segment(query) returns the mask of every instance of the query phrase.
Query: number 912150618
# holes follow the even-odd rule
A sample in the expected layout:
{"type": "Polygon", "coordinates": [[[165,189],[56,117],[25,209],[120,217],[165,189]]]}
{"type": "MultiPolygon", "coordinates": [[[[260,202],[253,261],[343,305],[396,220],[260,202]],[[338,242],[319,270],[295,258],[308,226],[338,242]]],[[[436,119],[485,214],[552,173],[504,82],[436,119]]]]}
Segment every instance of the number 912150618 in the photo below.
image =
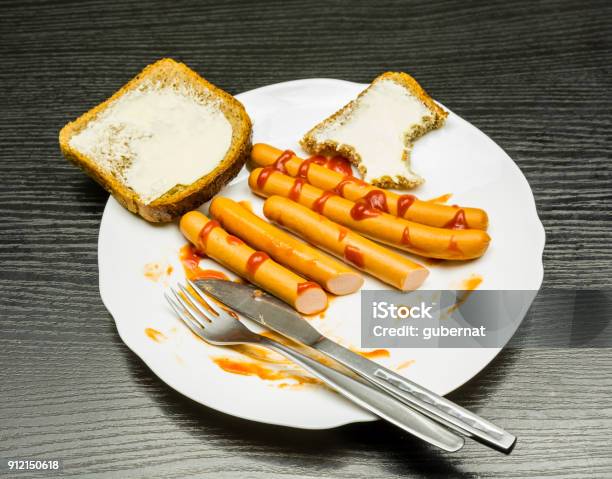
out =
{"type": "Polygon", "coordinates": [[[55,459],[9,459],[3,461],[0,470],[21,471],[19,470],[28,471],[59,471],[63,469],[61,460],[55,459]]]}

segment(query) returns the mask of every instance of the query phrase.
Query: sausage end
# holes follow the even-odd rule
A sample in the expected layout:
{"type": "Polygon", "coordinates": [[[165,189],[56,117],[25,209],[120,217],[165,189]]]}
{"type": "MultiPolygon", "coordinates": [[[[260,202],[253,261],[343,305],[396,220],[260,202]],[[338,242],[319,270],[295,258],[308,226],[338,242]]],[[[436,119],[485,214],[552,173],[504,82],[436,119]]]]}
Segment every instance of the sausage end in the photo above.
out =
{"type": "Polygon", "coordinates": [[[328,305],[328,299],[326,294],[321,288],[309,288],[298,295],[295,301],[295,309],[300,313],[308,315],[319,313],[326,309],[328,305]]]}
{"type": "Polygon", "coordinates": [[[204,214],[194,210],[183,215],[180,220],[179,227],[183,235],[193,244],[197,245],[199,233],[209,220],[204,214]]]}
{"type": "Polygon", "coordinates": [[[410,272],[403,280],[401,284],[399,289],[403,291],[410,291],[415,290],[420,287],[429,275],[429,271],[424,268],[416,269],[410,272]]]}
{"type": "Polygon", "coordinates": [[[256,194],[259,194],[258,191],[257,181],[262,170],[262,168],[256,168],[250,173],[248,181],[250,189],[256,194]]]}
{"type": "Polygon", "coordinates": [[[353,293],[360,289],[365,281],[362,276],[353,272],[345,272],[338,275],[328,281],[325,285],[325,289],[336,295],[345,295],[353,293]]]}
{"type": "Polygon", "coordinates": [[[253,145],[251,152],[251,158],[254,163],[260,166],[267,166],[274,163],[282,151],[270,145],[263,143],[258,143],[253,145]]]}

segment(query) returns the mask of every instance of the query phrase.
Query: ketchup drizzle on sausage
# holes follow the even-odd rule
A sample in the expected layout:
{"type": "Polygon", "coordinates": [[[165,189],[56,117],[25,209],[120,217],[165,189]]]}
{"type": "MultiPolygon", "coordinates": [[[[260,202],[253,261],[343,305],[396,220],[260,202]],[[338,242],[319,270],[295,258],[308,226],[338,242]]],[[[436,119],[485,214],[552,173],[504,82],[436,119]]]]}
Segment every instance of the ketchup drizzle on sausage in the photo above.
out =
{"type": "Polygon", "coordinates": [[[365,264],[363,254],[360,249],[356,247],[351,245],[347,245],[344,250],[344,255],[345,259],[346,259],[360,268],[363,268],[365,264]]]}
{"type": "Polygon", "coordinates": [[[247,275],[248,273],[251,277],[254,276],[257,270],[261,265],[264,262],[270,258],[265,252],[257,251],[252,253],[247,261],[246,267],[247,275]]]}
{"type": "Polygon", "coordinates": [[[289,192],[288,197],[290,199],[297,202],[299,199],[300,194],[303,186],[306,181],[304,179],[300,178],[296,178],[294,181],[293,185],[289,192]]]}
{"type": "Polygon", "coordinates": [[[466,220],[465,213],[463,209],[459,209],[453,218],[449,222],[444,225],[444,228],[454,229],[459,230],[468,229],[468,225],[466,220]]]}
{"type": "Polygon", "coordinates": [[[257,186],[260,190],[264,188],[266,182],[271,174],[275,173],[278,170],[273,166],[268,166],[263,168],[258,177],[256,182],[257,186]]]}
{"type": "Polygon", "coordinates": [[[308,172],[310,164],[314,163],[320,165],[324,165],[327,161],[325,157],[320,156],[316,155],[318,156],[313,156],[303,161],[300,166],[298,170],[297,176],[303,178],[307,179],[308,172]]]}
{"type": "Polygon", "coordinates": [[[345,174],[347,176],[352,176],[353,173],[350,162],[345,158],[341,156],[335,156],[329,159],[325,165],[327,168],[337,172],[345,174]]]}
{"type": "Polygon", "coordinates": [[[326,191],[318,198],[315,201],[312,206],[312,210],[320,214],[323,214],[323,209],[325,205],[325,204],[330,197],[335,196],[335,192],[326,191]]]}
{"type": "Polygon", "coordinates": [[[281,154],[273,164],[274,169],[284,174],[287,174],[287,171],[285,165],[295,154],[292,150],[284,150],[281,154]]]}
{"type": "Polygon", "coordinates": [[[459,255],[463,255],[463,253],[459,248],[456,240],[454,234],[450,239],[448,249],[448,251],[454,252],[458,254],[459,255]]]}
{"type": "Polygon", "coordinates": [[[215,220],[209,220],[204,226],[201,230],[199,234],[199,246],[204,253],[206,250],[208,237],[211,231],[215,228],[220,226],[219,222],[215,220]]]}
{"type": "Polygon", "coordinates": [[[383,191],[374,189],[368,192],[362,199],[370,208],[374,208],[382,211],[386,213],[389,212],[388,208],[386,195],[383,191]]]}
{"type": "Polygon", "coordinates": [[[347,175],[334,187],[334,191],[341,196],[344,196],[343,190],[346,185],[350,183],[354,183],[361,186],[367,186],[367,183],[359,179],[352,176],[347,175]]]}
{"type": "Polygon", "coordinates": [[[227,235],[226,240],[226,242],[232,245],[239,245],[244,244],[242,240],[239,238],[235,236],[231,235],[227,235]]]}
{"type": "Polygon", "coordinates": [[[353,219],[357,221],[378,216],[382,213],[380,210],[369,207],[365,202],[359,201],[354,204],[350,211],[350,214],[353,219]]]}
{"type": "Polygon", "coordinates": [[[297,294],[299,295],[308,289],[315,288],[321,289],[320,288],[320,287],[317,283],[309,281],[304,282],[298,283],[297,288],[297,294]]]}
{"type": "Polygon", "coordinates": [[[403,217],[407,211],[417,198],[413,195],[409,194],[405,194],[400,196],[397,201],[397,214],[399,217],[403,217]]]}
{"type": "Polygon", "coordinates": [[[404,244],[408,246],[412,246],[410,235],[409,227],[407,226],[406,226],[402,234],[401,241],[400,239],[401,244],[404,244]]]}

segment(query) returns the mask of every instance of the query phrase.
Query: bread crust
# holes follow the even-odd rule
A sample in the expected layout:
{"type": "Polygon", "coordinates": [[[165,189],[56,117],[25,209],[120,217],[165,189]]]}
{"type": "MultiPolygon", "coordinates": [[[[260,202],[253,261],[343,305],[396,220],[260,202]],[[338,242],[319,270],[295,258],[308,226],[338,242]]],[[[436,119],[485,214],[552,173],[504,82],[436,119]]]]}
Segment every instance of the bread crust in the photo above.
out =
{"type": "MultiPolygon", "coordinates": [[[[427,132],[441,127],[449,114],[439,106],[435,102],[412,76],[403,72],[385,72],[374,79],[371,84],[354,99],[339,110],[309,130],[300,141],[302,148],[310,154],[330,155],[341,155],[347,158],[356,167],[363,177],[366,173],[366,169],[361,163],[361,157],[354,147],[347,145],[340,145],[332,139],[320,142],[315,139],[315,133],[320,129],[326,128],[335,121],[350,113],[362,96],[377,82],[383,80],[391,80],[409,89],[434,115],[423,118],[425,125],[419,125],[406,134],[404,141],[407,149],[402,156],[402,161],[409,161],[409,152],[414,141],[427,132]]],[[[410,189],[422,184],[424,180],[420,178],[415,178],[382,176],[371,181],[373,185],[383,188],[410,189]]]]}
{"type": "Polygon", "coordinates": [[[110,193],[121,204],[130,211],[139,215],[150,222],[167,222],[172,221],[188,211],[196,208],[211,198],[240,171],[250,154],[251,147],[252,123],[243,105],[231,95],[212,84],[185,65],[167,57],[146,67],[135,77],[123,86],[109,98],[63,127],[59,134],[60,149],[65,158],[83,170],[110,193]],[[204,97],[219,100],[219,106],[232,126],[232,141],[227,153],[214,170],[189,185],[178,185],[150,203],[146,205],[133,190],[127,186],[118,178],[103,168],[93,159],[70,146],[70,139],[83,129],[111,104],[127,92],[135,89],[151,80],[158,82],[165,86],[185,84],[194,89],[195,93],[204,97]]]}

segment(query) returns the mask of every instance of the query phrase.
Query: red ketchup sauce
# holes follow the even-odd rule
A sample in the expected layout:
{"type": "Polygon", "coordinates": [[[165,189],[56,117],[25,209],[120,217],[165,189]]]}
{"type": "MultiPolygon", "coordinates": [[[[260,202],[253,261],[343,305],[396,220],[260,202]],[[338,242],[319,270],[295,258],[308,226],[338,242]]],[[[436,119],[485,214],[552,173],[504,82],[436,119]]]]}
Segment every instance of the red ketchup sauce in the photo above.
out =
{"type": "Polygon", "coordinates": [[[265,184],[270,176],[274,173],[278,171],[274,166],[268,166],[263,168],[258,177],[256,183],[258,188],[261,190],[264,188],[265,184]]]}
{"type": "Polygon", "coordinates": [[[320,288],[320,287],[317,283],[309,281],[304,282],[298,283],[297,288],[297,294],[299,295],[308,289],[315,288],[321,289],[320,288]]]}
{"type": "Polygon", "coordinates": [[[219,222],[215,220],[209,220],[204,226],[201,230],[199,234],[199,246],[204,253],[206,250],[208,237],[213,229],[220,226],[219,222]]]}
{"type": "Polygon", "coordinates": [[[297,175],[298,177],[307,179],[308,172],[310,164],[314,163],[320,165],[325,165],[327,161],[325,157],[319,156],[312,156],[302,162],[298,170],[297,175]]]}
{"type": "Polygon", "coordinates": [[[364,219],[371,218],[378,216],[382,213],[380,210],[369,207],[365,202],[359,201],[354,204],[350,211],[350,215],[355,221],[359,221],[364,219]]]}
{"type": "Polygon", "coordinates": [[[223,272],[215,270],[201,269],[199,265],[200,260],[205,256],[198,253],[193,245],[189,244],[181,248],[179,255],[179,258],[183,266],[186,277],[191,280],[206,279],[215,279],[230,280],[223,272]]]}
{"type": "Polygon", "coordinates": [[[341,226],[339,226],[338,239],[339,242],[341,242],[347,235],[349,231],[348,229],[341,226]]]}
{"type": "Polygon", "coordinates": [[[369,351],[356,351],[357,353],[358,354],[366,358],[371,358],[369,359],[375,358],[390,357],[390,353],[388,350],[384,349],[375,349],[377,350],[369,351]]]}
{"type": "Polygon", "coordinates": [[[406,212],[414,202],[417,198],[413,195],[409,194],[405,194],[400,196],[397,201],[397,216],[404,217],[406,212]]]}
{"type": "Polygon", "coordinates": [[[158,343],[160,343],[166,340],[167,338],[163,333],[155,329],[151,328],[146,328],[144,331],[147,336],[154,341],[158,343]]]}
{"type": "Polygon", "coordinates": [[[455,236],[451,236],[449,243],[448,250],[452,252],[457,253],[457,255],[463,255],[463,253],[459,248],[459,247],[455,238],[455,236]]]}
{"type": "Polygon", "coordinates": [[[362,199],[370,208],[374,208],[382,211],[387,213],[389,212],[388,208],[386,195],[383,191],[379,190],[370,190],[362,199]]]}
{"type": "Polygon", "coordinates": [[[285,165],[295,154],[292,150],[284,150],[281,154],[277,159],[272,166],[278,171],[284,174],[287,174],[287,171],[285,165]]]}
{"type": "Polygon", "coordinates": [[[325,204],[330,197],[335,196],[335,193],[329,191],[325,191],[317,200],[316,199],[312,206],[312,210],[322,215],[325,204]]]}
{"type": "Polygon", "coordinates": [[[400,239],[401,244],[407,245],[408,246],[412,246],[410,235],[409,227],[407,225],[404,230],[402,234],[401,241],[400,239]]]}
{"type": "Polygon", "coordinates": [[[226,240],[227,243],[233,245],[239,245],[244,244],[242,240],[239,238],[235,236],[231,235],[227,235],[226,240]]]}
{"type": "Polygon", "coordinates": [[[201,269],[195,273],[190,279],[192,280],[203,279],[212,279],[229,280],[228,276],[223,273],[223,272],[215,270],[207,270],[201,269]]]}
{"type": "Polygon", "coordinates": [[[257,252],[252,253],[247,261],[246,270],[251,277],[254,276],[258,268],[260,267],[262,263],[269,259],[269,257],[266,253],[259,251],[255,251],[257,252]]]}
{"type": "Polygon", "coordinates": [[[459,209],[453,218],[449,222],[444,225],[444,228],[454,229],[459,230],[468,229],[468,225],[466,220],[465,213],[463,209],[459,209]]]}
{"type": "Polygon", "coordinates": [[[351,245],[346,245],[344,252],[344,257],[349,261],[354,264],[358,267],[363,268],[365,264],[364,259],[363,253],[358,248],[351,245]]]}
{"type": "Polygon", "coordinates": [[[344,196],[343,190],[346,185],[350,183],[354,183],[361,186],[367,186],[367,183],[359,179],[349,175],[347,175],[334,187],[334,191],[341,196],[344,196]]]}
{"type": "Polygon", "coordinates": [[[341,156],[335,156],[328,159],[325,165],[327,168],[337,172],[342,173],[347,176],[352,176],[353,173],[350,162],[345,158],[341,156]]]}
{"type": "Polygon", "coordinates": [[[200,268],[198,267],[200,260],[206,255],[199,254],[194,246],[189,243],[181,248],[179,254],[179,258],[184,268],[187,277],[191,280],[190,273],[200,268]]]}
{"type": "Polygon", "coordinates": [[[300,178],[296,178],[294,181],[293,185],[289,192],[288,197],[290,199],[297,202],[299,199],[301,191],[303,186],[306,182],[304,179],[300,178]]]}

